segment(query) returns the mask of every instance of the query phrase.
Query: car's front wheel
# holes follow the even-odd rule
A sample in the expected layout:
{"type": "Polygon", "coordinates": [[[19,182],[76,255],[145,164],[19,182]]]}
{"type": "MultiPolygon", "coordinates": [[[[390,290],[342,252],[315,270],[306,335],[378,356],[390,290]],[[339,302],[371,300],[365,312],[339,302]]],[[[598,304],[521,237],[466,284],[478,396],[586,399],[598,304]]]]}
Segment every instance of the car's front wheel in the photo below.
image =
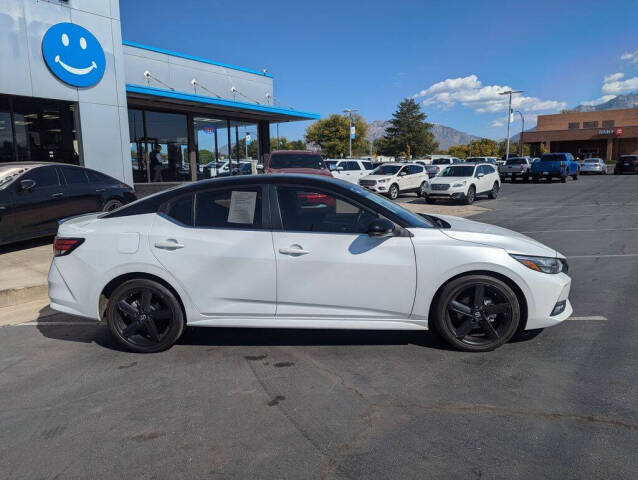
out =
{"type": "Polygon", "coordinates": [[[126,282],[119,286],[111,295],[108,302],[105,317],[110,331],[116,341],[129,350],[139,353],[150,353],[164,350],[172,346],[181,335],[184,325],[184,315],[179,301],[170,289],[157,282],[149,279],[134,279],[126,282]]]}
{"type": "Polygon", "coordinates": [[[516,294],[506,283],[497,278],[485,275],[470,275],[453,280],[444,287],[435,306],[433,322],[436,329],[447,342],[457,349],[476,352],[493,350],[508,341],[517,331],[521,316],[519,303],[516,294]]]}
{"type": "Polygon", "coordinates": [[[428,183],[424,182],[420,185],[419,191],[417,192],[418,194],[421,198],[425,198],[427,195],[427,190],[426,186],[427,184],[428,183]]]}
{"type": "Polygon", "coordinates": [[[468,206],[474,202],[476,194],[476,191],[474,186],[470,186],[466,195],[465,202],[468,206]]]}
{"type": "Polygon", "coordinates": [[[495,182],[492,189],[488,195],[489,198],[492,199],[496,199],[498,195],[499,191],[499,186],[498,182],[495,182]]]}
{"type": "Polygon", "coordinates": [[[399,194],[399,187],[395,184],[393,184],[388,191],[388,195],[390,199],[394,200],[398,198],[399,194]]]}

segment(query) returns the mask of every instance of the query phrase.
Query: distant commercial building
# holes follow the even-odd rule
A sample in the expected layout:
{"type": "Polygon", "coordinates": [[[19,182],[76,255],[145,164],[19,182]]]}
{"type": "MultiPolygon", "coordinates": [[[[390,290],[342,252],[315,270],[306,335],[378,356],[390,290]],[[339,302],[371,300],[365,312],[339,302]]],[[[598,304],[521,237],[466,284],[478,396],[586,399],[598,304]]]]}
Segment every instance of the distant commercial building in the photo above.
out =
{"type": "Polygon", "coordinates": [[[614,161],[621,155],[638,154],[638,108],[627,109],[585,112],[578,112],[549,115],[539,115],[536,131],[523,133],[523,143],[530,145],[532,154],[537,156],[541,150],[541,144],[548,152],[571,152],[575,157],[586,158],[599,157],[608,162],[614,161]]]}
{"type": "MultiPolygon", "coordinates": [[[[275,105],[273,77],[264,70],[255,70],[121,40],[119,0],[5,0],[0,3],[0,60],[0,162],[21,161],[54,161],[83,165],[103,172],[129,184],[168,183],[207,178],[228,170],[228,158],[235,162],[248,158],[260,161],[270,150],[269,123],[316,119],[318,115],[275,105]]],[[[223,48],[224,41],[210,43],[215,48],[223,48]]]]}

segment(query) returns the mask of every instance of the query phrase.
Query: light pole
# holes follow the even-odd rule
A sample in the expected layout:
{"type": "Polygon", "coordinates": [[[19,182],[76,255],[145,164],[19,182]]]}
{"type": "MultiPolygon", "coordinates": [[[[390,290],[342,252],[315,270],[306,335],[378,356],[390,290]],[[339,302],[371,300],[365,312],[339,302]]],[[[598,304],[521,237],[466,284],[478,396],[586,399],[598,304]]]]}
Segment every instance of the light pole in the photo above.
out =
{"type": "Polygon", "coordinates": [[[522,124],[520,137],[519,138],[519,156],[522,157],[523,155],[523,142],[524,124],[525,122],[524,117],[521,111],[517,110],[516,113],[518,113],[521,117],[522,124]]]}
{"type": "Polygon", "coordinates": [[[347,158],[352,158],[352,133],[351,135],[352,127],[352,113],[359,111],[356,109],[346,109],[342,111],[347,114],[349,119],[349,129],[348,133],[349,137],[349,157],[347,158]]]}
{"type": "Polygon", "coordinates": [[[499,95],[509,95],[508,109],[507,128],[506,152],[506,156],[505,160],[507,160],[509,156],[510,138],[510,118],[512,110],[511,111],[511,106],[512,94],[522,93],[524,91],[519,91],[507,90],[509,91],[500,92],[499,95]]]}

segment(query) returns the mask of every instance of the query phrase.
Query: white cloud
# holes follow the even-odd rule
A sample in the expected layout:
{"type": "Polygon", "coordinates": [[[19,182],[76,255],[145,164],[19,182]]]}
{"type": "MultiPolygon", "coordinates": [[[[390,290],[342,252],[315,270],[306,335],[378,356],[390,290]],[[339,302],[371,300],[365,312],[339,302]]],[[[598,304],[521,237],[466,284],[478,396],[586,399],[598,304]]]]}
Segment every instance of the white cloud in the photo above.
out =
{"type": "MultiPolygon", "coordinates": [[[[414,95],[413,98],[423,98],[423,106],[436,106],[443,109],[449,109],[459,104],[465,107],[471,108],[477,112],[496,112],[507,110],[508,97],[499,93],[512,89],[508,86],[491,85],[483,86],[477,76],[473,74],[469,76],[449,79],[436,83],[414,95]]],[[[524,111],[538,111],[559,110],[566,107],[566,103],[552,100],[542,100],[538,98],[520,95],[512,95],[512,108],[524,111]]]]}
{"type": "Polygon", "coordinates": [[[603,83],[607,83],[620,80],[624,77],[623,73],[618,72],[616,73],[610,74],[605,76],[603,82],[603,83]]]}
{"type": "Polygon", "coordinates": [[[505,125],[505,123],[500,120],[494,120],[490,123],[490,127],[501,127],[505,125]]]}
{"type": "Polygon", "coordinates": [[[621,60],[629,61],[632,63],[638,63],[638,51],[636,51],[632,53],[625,53],[621,56],[621,60]]]}
{"type": "Polygon", "coordinates": [[[610,94],[608,95],[604,95],[600,97],[597,99],[589,101],[584,101],[580,102],[581,105],[590,106],[595,106],[606,102],[616,97],[616,95],[610,94]]]}
{"type": "Polygon", "coordinates": [[[615,77],[615,80],[607,81],[608,77],[612,76],[607,76],[602,86],[601,90],[603,94],[609,95],[611,94],[616,95],[633,91],[638,89],[638,77],[633,77],[622,80],[619,79],[625,76],[615,77]]]}

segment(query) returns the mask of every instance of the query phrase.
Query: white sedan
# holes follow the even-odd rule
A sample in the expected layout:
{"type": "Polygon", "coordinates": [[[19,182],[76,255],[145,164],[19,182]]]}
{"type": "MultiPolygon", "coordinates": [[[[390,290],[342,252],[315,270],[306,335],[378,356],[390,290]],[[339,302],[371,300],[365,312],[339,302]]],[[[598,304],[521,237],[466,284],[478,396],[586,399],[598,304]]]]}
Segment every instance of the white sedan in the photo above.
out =
{"type": "Polygon", "coordinates": [[[505,229],[458,218],[417,215],[372,192],[335,179],[305,175],[264,175],[228,177],[197,182],[153,195],[106,214],[91,214],[72,218],[61,224],[54,245],[55,254],[48,277],[51,306],[58,311],[105,321],[116,341],[134,352],[154,352],[168,348],[178,340],[185,326],[418,330],[436,329],[451,346],[468,351],[488,351],[500,346],[519,331],[553,326],[568,318],[572,311],[568,298],[571,283],[565,258],[553,249],[520,234],[505,229]]]}
{"type": "Polygon", "coordinates": [[[426,190],[426,202],[433,203],[438,199],[444,199],[462,201],[467,204],[472,204],[478,195],[485,195],[494,200],[498,195],[501,183],[500,177],[494,165],[488,164],[460,164],[449,166],[437,176],[431,180],[426,190]]]}

